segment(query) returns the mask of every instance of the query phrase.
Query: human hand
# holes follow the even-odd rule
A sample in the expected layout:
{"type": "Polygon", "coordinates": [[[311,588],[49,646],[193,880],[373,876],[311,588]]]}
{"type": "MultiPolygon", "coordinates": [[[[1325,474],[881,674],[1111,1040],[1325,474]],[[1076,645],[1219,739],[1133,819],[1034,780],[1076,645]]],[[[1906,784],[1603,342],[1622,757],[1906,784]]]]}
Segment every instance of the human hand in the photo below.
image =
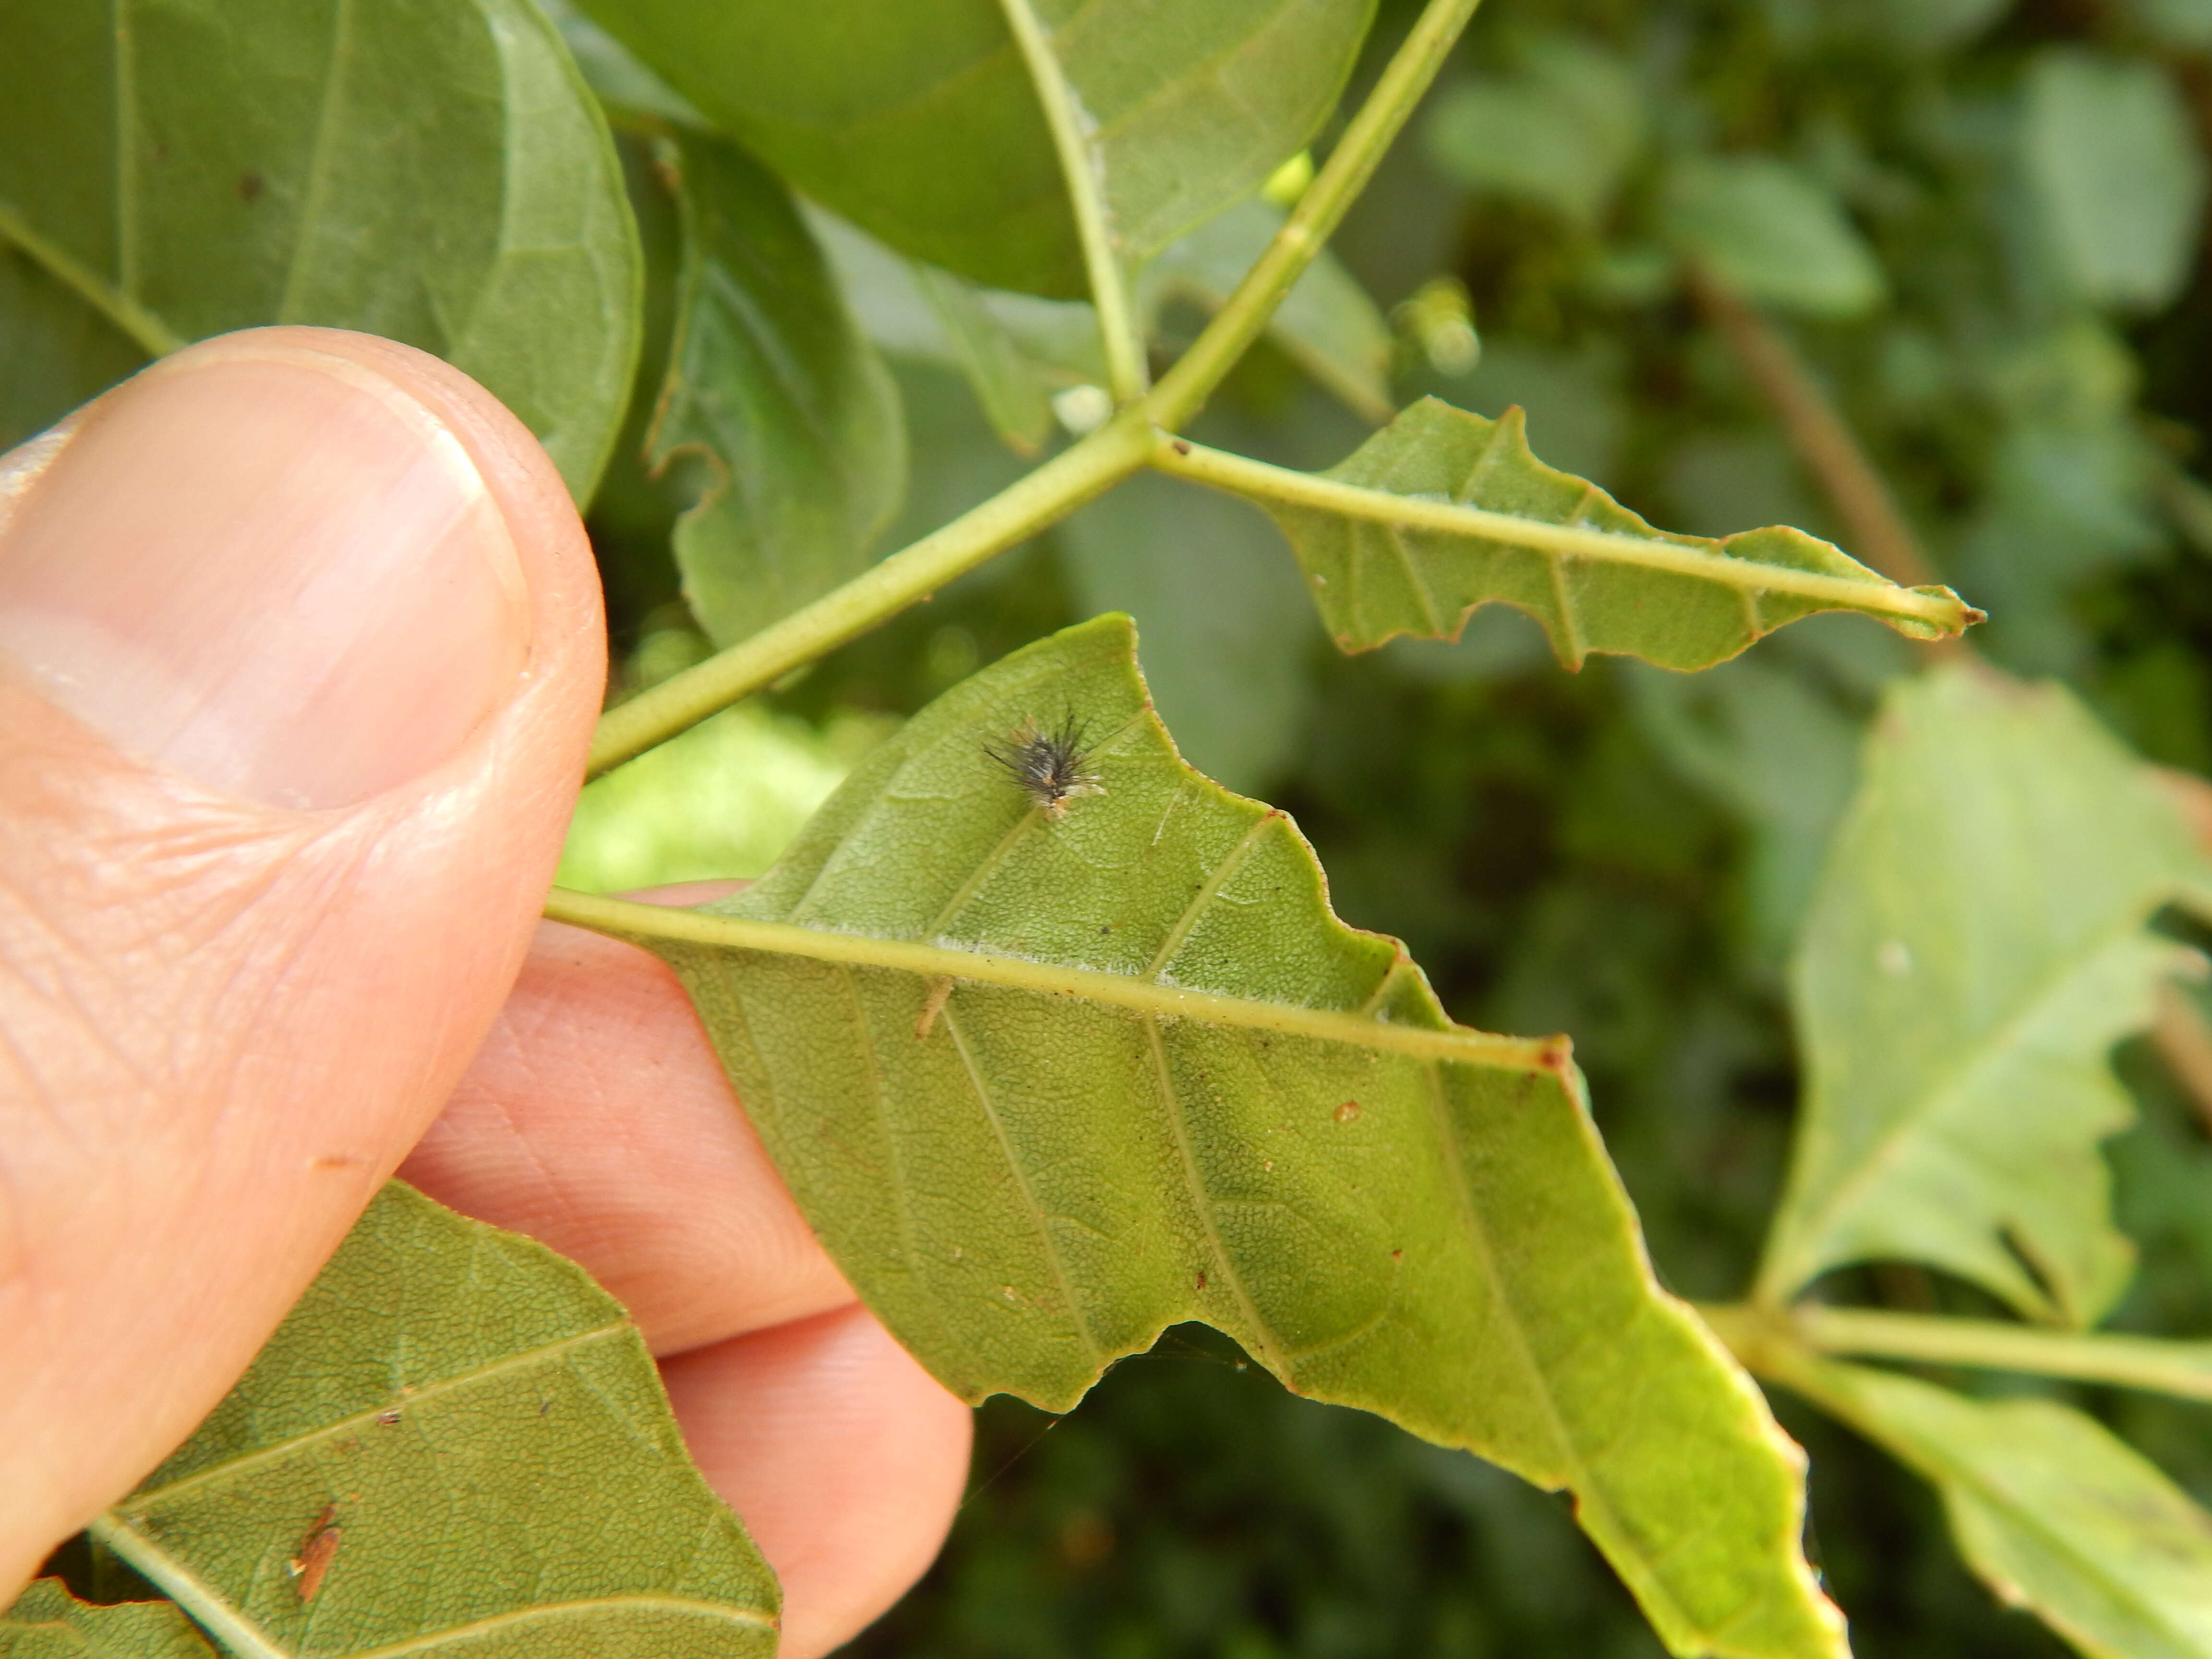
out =
{"type": "Polygon", "coordinates": [[[641,952],[538,920],[604,686],[603,631],[591,555],[562,483],[536,442],[479,387],[434,358],[368,336],[285,327],[229,336],[181,351],[0,464],[0,1604],[54,1544],[133,1486],[222,1395],[379,1186],[420,1139],[404,1174],[457,1208],[535,1234],[582,1263],[629,1304],[657,1353],[694,1455],[751,1527],[785,1585],[787,1659],[823,1654],[889,1604],[933,1554],[958,1498],[969,1417],[857,1307],[769,1167],[673,979],[641,952]]]}

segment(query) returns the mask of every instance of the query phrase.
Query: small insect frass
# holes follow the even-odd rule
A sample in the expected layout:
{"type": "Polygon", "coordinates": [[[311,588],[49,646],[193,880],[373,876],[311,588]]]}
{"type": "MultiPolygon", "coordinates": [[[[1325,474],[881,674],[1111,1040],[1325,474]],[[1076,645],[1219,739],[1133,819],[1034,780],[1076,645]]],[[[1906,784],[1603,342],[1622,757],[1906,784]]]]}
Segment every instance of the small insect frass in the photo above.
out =
{"type": "Polygon", "coordinates": [[[1100,779],[1085,769],[1089,756],[1085,745],[1085,728],[1070,714],[1056,730],[1047,731],[1033,720],[1024,722],[1005,747],[986,744],[983,752],[1006,770],[1015,783],[1048,818],[1057,819],[1064,816],[1069,799],[1105,793],[1100,779]]]}

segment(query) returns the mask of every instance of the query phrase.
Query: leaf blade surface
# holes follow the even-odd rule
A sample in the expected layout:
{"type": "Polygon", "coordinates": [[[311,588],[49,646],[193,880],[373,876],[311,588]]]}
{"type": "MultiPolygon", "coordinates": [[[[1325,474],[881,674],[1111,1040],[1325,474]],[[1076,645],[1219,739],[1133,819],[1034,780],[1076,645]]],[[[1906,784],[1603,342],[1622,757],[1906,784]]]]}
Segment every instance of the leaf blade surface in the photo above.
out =
{"type": "Polygon", "coordinates": [[[2110,1178],[2097,1143],[2133,1120],[2132,1105],[2106,1059],[2112,1043],[2148,1022],[2157,982],[2181,964],[2180,949],[2143,931],[2157,907],[2202,876],[2185,823],[2142,768],[2061,689],[2021,685],[1963,667],[1894,688],[1870,740],[1862,787],[1832,853],[1792,973],[1793,1000],[1808,1064],[1807,1109],[1759,1281],[1763,1297],[1784,1297],[1826,1267],[1880,1256],[1917,1260],[1970,1278],[2032,1316],[2087,1325],[2108,1308],[2126,1281],[2133,1250],[2110,1219],[2110,1178]]]}
{"type": "Polygon", "coordinates": [[[1840,1631],[1796,1554],[1800,1462],[1749,1385],[1681,1305],[1658,1291],[1563,1048],[1454,1028],[1399,945],[1335,921],[1310,852],[1283,815],[1223,792],[1183,766],[1147,705],[1126,618],[1106,617],[1029,648],[950,692],[864,763],[777,867],[743,895],[632,933],[677,968],[801,1207],[872,1307],[945,1384],[969,1399],[1005,1390],[1065,1410],[1117,1355],[1142,1351],[1170,1323],[1200,1318],[1231,1334],[1298,1392],[1376,1411],[1441,1443],[1472,1448],[1545,1485],[1573,1488],[1585,1523],[1679,1651],[1767,1655],[1840,1653],[1840,1631]],[[1058,820],[1032,807],[982,750],[1030,722],[1082,725],[1103,797],[1073,799],[1058,820]],[[1723,1477],[1684,1480],[1702,1459],[1723,1477]]]}
{"type": "MultiPolygon", "coordinates": [[[[692,100],[807,193],[907,254],[993,286],[1071,298],[1085,292],[1082,255],[1046,118],[996,0],[940,0],[887,8],[867,0],[783,0],[738,7],[697,7],[671,0],[591,0],[586,9],[692,100]]],[[[1332,107],[1372,16],[1372,0],[1221,0],[1200,7],[1164,0],[1066,0],[1036,8],[1080,107],[1121,257],[1139,260],[1251,191],[1305,143],[1332,107]]]]}
{"type": "Polygon", "coordinates": [[[653,138],[656,162],[678,194],[683,241],[674,338],[647,444],[649,465],[664,470],[683,457],[698,459],[707,477],[698,501],[678,518],[672,544],[686,598],[710,640],[725,646],[784,617],[860,572],[904,495],[906,441],[896,390],[887,369],[859,331],[811,234],[781,184],[733,145],[701,132],[662,126],[653,138]]]}
{"type": "Polygon", "coordinates": [[[77,346],[8,395],[1,446],[27,436],[153,353],[205,335],[270,323],[313,323],[380,333],[434,351],[487,385],[541,438],[579,500],[589,495],[620,423],[637,344],[638,252],[605,125],[553,27],[528,0],[473,0],[454,6],[293,7],[134,0],[118,7],[62,0],[11,16],[11,50],[0,62],[0,239],[10,264],[41,266],[40,303],[0,309],[0,353],[36,355],[63,310],[77,346]]]}
{"type": "Polygon", "coordinates": [[[690,1466],[648,1353],[621,1310],[579,1269],[529,1241],[461,1218],[395,1182],[387,1187],[235,1388],[185,1446],[94,1525],[94,1535],[176,1600],[232,1650],[254,1655],[448,1654],[477,1659],[556,1650],[599,1659],[765,1656],[774,1652],[778,1601],[774,1579],[738,1522],[690,1466]]]}
{"type": "Polygon", "coordinates": [[[1955,1541],[1968,1563],[2003,1602],[2033,1611],[2093,1659],[2203,1659],[2212,1653],[2212,1518],[2150,1462],[2085,1413],[2046,1400],[1974,1400],[1902,1375],[1807,1359],[1783,1376],[1938,1486],[1955,1541]]]}
{"type": "Polygon", "coordinates": [[[100,1606],[76,1601],[58,1579],[43,1579],[34,1582],[0,1618],[0,1659],[213,1659],[215,1650],[174,1605],[165,1602],[129,1602],[100,1606]]]}

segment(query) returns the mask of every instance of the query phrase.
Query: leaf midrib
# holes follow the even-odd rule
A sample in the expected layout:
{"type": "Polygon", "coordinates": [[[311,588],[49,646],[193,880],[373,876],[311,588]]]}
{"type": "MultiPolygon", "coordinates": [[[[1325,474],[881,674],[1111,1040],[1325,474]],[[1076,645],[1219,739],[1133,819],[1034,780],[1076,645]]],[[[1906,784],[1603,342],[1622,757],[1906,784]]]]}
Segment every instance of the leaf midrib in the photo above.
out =
{"type": "Polygon", "coordinates": [[[388,1398],[377,1405],[234,1458],[227,1459],[161,1486],[140,1488],[115,1507],[112,1514],[136,1514],[182,1493],[289,1455],[300,1449],[371,1425],[382,1413],[397,1408],[404,1412],[505,1373],[540,1364],[602,1341],[622,1339],[633,1328],[625,1316],[600,1327],[422,1385],[393,1401],[388,1398]]]}
{"type": "Polygon", "coordinates": [[[1349,1013],[1154,983],[1131,975],[1021,957],[637,902],[554,888],[544,909],[547,917],[611,934],[759,952],[994,985],[1097,1002],[1143,1013],[1237,1028],[1262,1030],[1407,1055],[1515,1072],[1559,1072],[1570,1063],[1564,1038],[1512,1038],[1455,1026],[1443,1030],[1398,1024],[1349,1013]]]}

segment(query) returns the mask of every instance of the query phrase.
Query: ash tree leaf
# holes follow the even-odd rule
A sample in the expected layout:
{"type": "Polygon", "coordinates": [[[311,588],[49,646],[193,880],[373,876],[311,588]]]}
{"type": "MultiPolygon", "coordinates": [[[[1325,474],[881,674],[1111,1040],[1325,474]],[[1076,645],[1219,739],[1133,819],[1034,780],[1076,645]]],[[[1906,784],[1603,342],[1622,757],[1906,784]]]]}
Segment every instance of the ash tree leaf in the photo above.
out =
{"type": "MultiPolygon", "coordinates": [[[[689,0],[582,0],[586,9],[678,89],[806,193],[907,254],[992,286],[1070,298],[1087,291],[1076,225],[1042,106],[998,0],[752,0],[743,5],[698,5],[689,0]]],[[[1081,112],[1122,257],[1139,261],[1254,189],[1309,140],[1334,105],[1372,16],[1374,0],[1044,0],[1036,9],[1081,112]]]]}
{"type": "Polygon", "coordinates": [[[653,140],[657,167],[675,188],[682,237],[673,339],[646,444],[649,465],[664,470],[680,459],[697,462],[703,480],[698,500],[677,520],[672,547],[688,601],[709,638],[724,646],[786,616],[858,573],[904,496],[906,451],[898,396],[888,370],[857,329],[818,247],[781,184],[733,144],[693,131],[662,125],[653,140]]]}
{"type": "Polygon", "coordinates": [[[1887,282],[1871,249],[1832,195],[1808,174],[1778,158],[1761,155],[1687,157],[1671,167],[1662,185],[1662,225],[1679,251],[1753,302],[1820,318],[1854,319],[1877,308],[1887,298],[1887,282]]]}
{"type": "Polygon", "coordinates": [[[1127,617],[1105,616],[1017,653],[939,698],[859,767],[775,868],[746,892],[696,911],[650,911],[563,894],[550,913],[637,938],[681,975],[769,1150],[818,1234],[871,1307],[946,1387],[970,1401],[1002,1390],[1064,1411],[1112,1364],[1188,1319],[1214,1324],[1299,1394],[1375,1411],[1436,1443],[1468,1449],[1575,1498],[1579,1516],[1678,1654],[1841,1656],[1841,1626],[1801,1559],[1802,1458],[1708,1332],[1654,1280],[1629,1204],[1601,1149],[1563,1041],[1496,1037],[1454,1025],[1397,941],[1348,928],[1330,913],[1314,855],[1283,813],[1225,792],[1183,764],[1149,705],[1127,617]],[[1068,725],[1098,792],[1042,810],[987,752],[1068,725]]]}
{"type": "Polygon", "coordinates": [[[2209,1659],[2212,1644],[2212,1517],[2134,1449],[2081,1412],[2044,1400],[1980,1401],[1894,1373],[1802,1358],[1783,1377],[1931,1481],[1942,1494],[1953,1535],[1971,1567],[2005,1603],[2033,1612],[2091,1659],[2209,1659]]]}
{"type": "Polygon", "coordinates": [[[148,358],[205,335],[270,323],[320,324],[379,333],[439,354],[484,384],[538,434],[579,501],[589,498],[621,422],[638,345],[639,252],[605,123],[553,27],[529,0],[455,0],[455,4],[337,6],[246,0],[45,0],[11,9],[0,88],[0,362],[33,372],[0,393],[0,445],[15,443],[148,358]]]}
{"type": "Polygon", "coordinates": [[[90,1531],[176,1601],[228,1650],[250,1656],[465,1655],[473,1659],[556,1653],[599,1659],[764,1659],[775,1650],[779,1599],[774,1578],[736,1520],[691,1466],[644,1343],[620,1307],[578,1268],[534,1243],[456,1216],[395,1182],[384,1189],[239,1383],[187,1443],[90,1531]]]}
{"type": "Polygon", "coordinates": [[[98,1606],[76,1601],[58,1579],[42,1579],[33,1583],[0,1618],[0,1659],[213,1659],[216,1651],[173,1603],[134,1602],[98,1606]]]}
{"type": "MultiPolygon", "coordinates": [[[[1268,320],[1267,337],[1317,382],[1364,420],[1380,425],[1394,413],[1389,382],[1393,337],[1381,311],[1346,268],[1325,248],[1304,271],[1268,320]]],[[[1257,198],[1238,203],[1171,244],[1144,268],[1138,294],[1149,332],[1156,333],[1159,308],[1170,299],[1182,299],[1210,312],[1219,308],[1263,252],[1286,216],[1257,198]]]]}
{"type": "Polygon", "coordinates": [[[1956,668],[1893,687],[1869,739],[1862,786],[1830,854],[1792,972],[1792,1000],[1809,1081],[1790,1175],[1759,1280],[1761,1297],[1779,1301],[1829,1267],[1880,1257],[1919,1261],[1973,1280],[2030,1316],[2087,1326],[2109,1309],[2126,1282],[2133,1250],[2110,1218],[2110,1178],[2097,1143],[2133,1121],[2130,1098],[2108,1065],[2112,1044],[2148,1023],[2156,988],[2186,954],[2145,929],[2160,906],[2202,884],[2205,869],[2179,814],[2143,767],[2060,687],[2021,685],[1980,668],[1956,668]]]}
{"type": "Polygon", "coordinates": [[[1410,407],[1338,466],[1319,475],[1297,473],[1177,442],[1158,458],[1163,468],[1258,499],[1287,536],[1326,626],[1343,650],[1367,650],[1400,635],[1455,640],[1476,606],[1501,600],[1530,613],[1543,625],[1562,663],[1577,668],[1591,651],[1630,654],[1671,669],[1700,669],[1733,656],[1778,627],[1823,610],[1861,610],[1913,638],[1955,632],[1980,617],[1947,588],[1900,588],[1827,544],[1789,528],[1759,529],[1718,540],[1657,532],[1588,482],[1543,465],[1530,453],[1518,408],[1493,422],[1428,398],[1410,407]]]}

